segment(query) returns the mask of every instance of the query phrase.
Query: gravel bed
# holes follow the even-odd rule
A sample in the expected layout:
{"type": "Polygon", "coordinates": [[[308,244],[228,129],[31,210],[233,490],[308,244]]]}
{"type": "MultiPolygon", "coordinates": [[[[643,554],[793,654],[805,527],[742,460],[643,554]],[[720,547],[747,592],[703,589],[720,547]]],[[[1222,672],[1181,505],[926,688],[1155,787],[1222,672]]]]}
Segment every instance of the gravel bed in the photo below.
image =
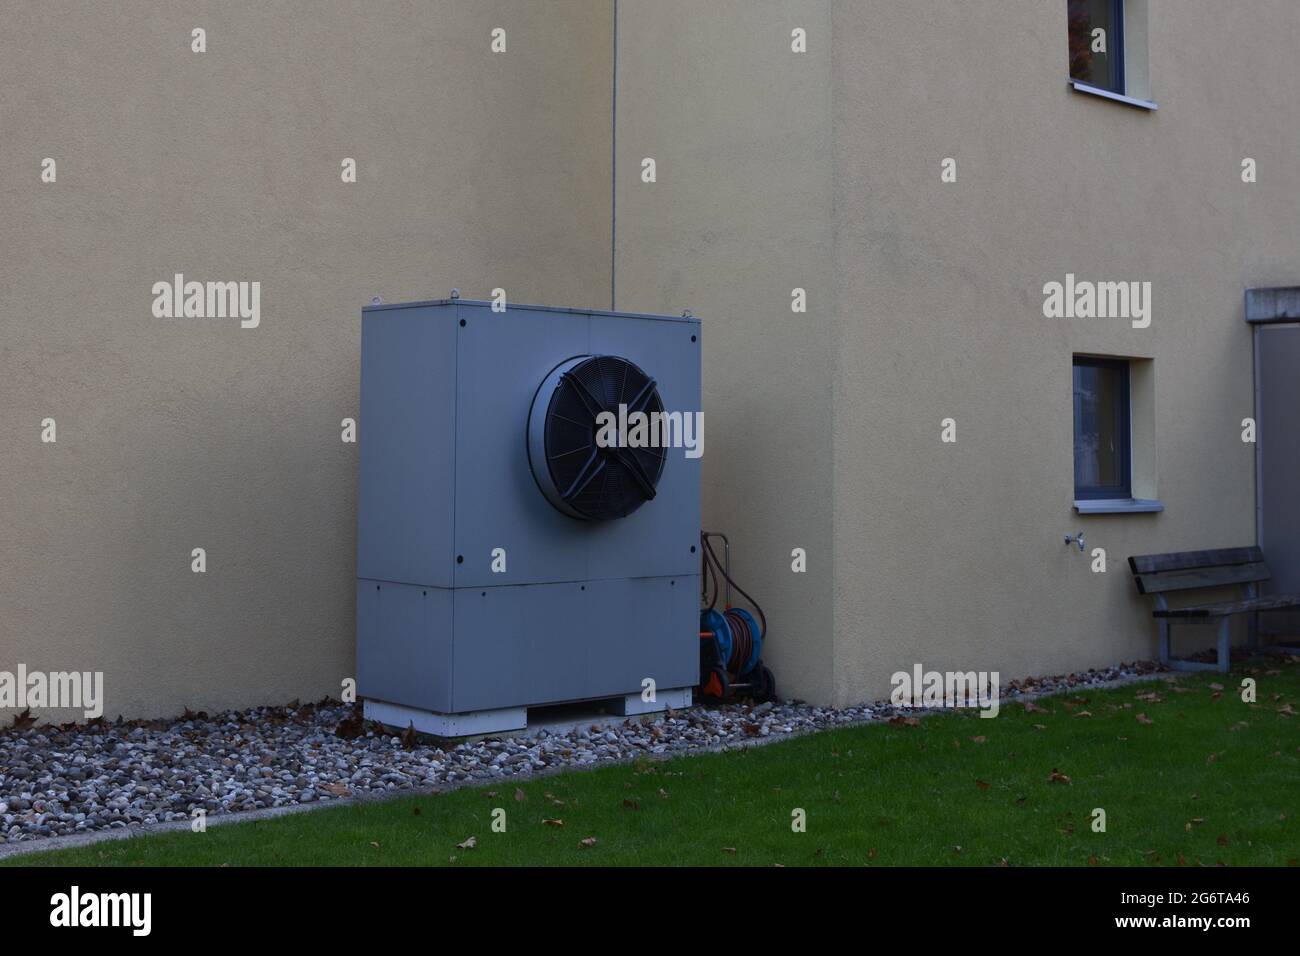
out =
{"type": "MultiPolygon", "coordinates": [[[[330,701],[209,714],[187,712],[177,719],[35,726],[22,715],[0,733],[0,845],[99,830],[136,829],[190,819],[192,810],[203,808],[208,817],[429,789],[531,774],[554,768],[577,768],[753,742],[892,717],[896,711],[887,703],[863,704],[838,710],[794,701],[702,707],[613,724],[589,724],[555,731],[544,729],[467,742],[442,744],[393,733],[361,718],[359,706],[330,701]]],[[[1003,700],[1107,683],[1159,671],[1158,664],[1141,662],[1082,673],[1012,681],[1001,687],[1003,700]]]]}

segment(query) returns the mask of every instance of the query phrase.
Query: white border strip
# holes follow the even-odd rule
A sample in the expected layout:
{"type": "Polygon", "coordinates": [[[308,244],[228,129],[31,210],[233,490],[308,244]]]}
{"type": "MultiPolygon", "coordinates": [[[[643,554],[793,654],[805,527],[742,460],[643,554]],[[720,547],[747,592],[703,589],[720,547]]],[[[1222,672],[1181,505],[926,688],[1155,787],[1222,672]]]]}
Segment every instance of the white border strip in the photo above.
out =
{"type": "Polygon", "coordinates": [[[1078,81],[1070,80],[1070,85],[1075,91],[1090,94],[1147,110],[1154,111],[1158,109],[1158,104],[1153,101],[1145,100],[1116,93],[1078,81]]]}

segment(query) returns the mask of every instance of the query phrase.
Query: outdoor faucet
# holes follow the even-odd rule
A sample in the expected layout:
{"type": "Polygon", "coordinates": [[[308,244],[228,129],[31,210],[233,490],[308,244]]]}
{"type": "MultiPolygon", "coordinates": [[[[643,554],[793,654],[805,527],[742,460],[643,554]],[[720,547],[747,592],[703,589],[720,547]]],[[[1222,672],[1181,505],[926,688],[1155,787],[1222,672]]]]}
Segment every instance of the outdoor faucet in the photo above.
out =
{"type": "Polygon", "coordinates": [[[1078,533],[1077,537],[1073,537],[1067,534],[1064,537],[1065,544],[1077,543],[1080,553],[1085,552],[1085,545],[1084,534],[1082,531],[1078,533]]]}

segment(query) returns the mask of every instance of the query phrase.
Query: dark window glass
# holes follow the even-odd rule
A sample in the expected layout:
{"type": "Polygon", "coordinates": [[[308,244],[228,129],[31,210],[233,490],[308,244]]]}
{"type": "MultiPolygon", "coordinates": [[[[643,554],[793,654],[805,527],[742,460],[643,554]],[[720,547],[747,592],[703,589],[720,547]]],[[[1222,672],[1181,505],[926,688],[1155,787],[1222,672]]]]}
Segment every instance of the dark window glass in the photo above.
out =
{"type": "Polygon", "coordinates": [[[1072,79],[1120,94],[1124,93],[1123,62],[1123,0],[1068,0],[1070,75],[1072,79]]]}
{"type": "Polygon", "coordinates": [[[1130,463],[1130,433],[1129,370],[1126,362],[1098,359],[1075,358],[1073,372],[1075,497],[1079,499],[1118,498],[1131,498],[1130,463]]]}

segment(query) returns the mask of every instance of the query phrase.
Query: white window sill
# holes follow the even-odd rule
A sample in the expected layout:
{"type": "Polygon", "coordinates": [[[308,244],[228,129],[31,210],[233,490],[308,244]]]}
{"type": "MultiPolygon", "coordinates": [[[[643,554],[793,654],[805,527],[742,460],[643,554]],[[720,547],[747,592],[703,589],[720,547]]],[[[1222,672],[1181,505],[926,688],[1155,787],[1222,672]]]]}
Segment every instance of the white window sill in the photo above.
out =
{"type": "Polygon", "coordinates": [[[1084,83],[1077,81],[1069,80],[1071,87],[1077,92],[1085,93],[1108,99],[1146,110],[1154,111],[1158,109],[1158,105],[1154,102],[1116,93],[1084,83]]]}
{"type": "Polygon", "coordinates": [[[1074,508],[1079,515],[1100,514],[1121,514],[1158,513],[1164,511],[1164,505],[1161,501],[1152,499],[1080,499],[1074,501],[1074,508]]]}

